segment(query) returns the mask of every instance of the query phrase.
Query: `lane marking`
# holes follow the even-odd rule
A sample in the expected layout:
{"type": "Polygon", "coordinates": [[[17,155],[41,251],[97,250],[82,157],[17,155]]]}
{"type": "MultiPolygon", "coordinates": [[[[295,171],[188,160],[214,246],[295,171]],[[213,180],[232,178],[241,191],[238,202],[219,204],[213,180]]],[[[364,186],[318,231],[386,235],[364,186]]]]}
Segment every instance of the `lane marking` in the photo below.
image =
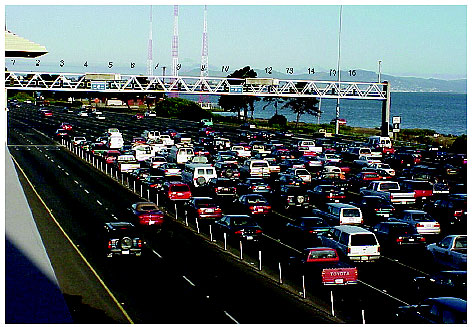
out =
{"type": "Polygon", "coordinates": [[[129,322],[129,323],[134,324],[131,318],[114,296],[95,270],[87,260],[65,231],[61,226],[55,217],[52,212],[43,200],[31,182],[26,175],[24,171],[21,167],[16,160],[12,154],[11,156],[12,160],[13,160],[22,173],[22,174],[40,201],[42,203],[57,226],[69,242],[79,255],[95,276],[99,282],[104,288],[109,295],[129,322]]]}
{"type": "Polygon", "coordinates": [[[189,280],[186,276],[182,275],[182,276],[190,285],[195,286],[195,284],[189,280]]]}
{"type": "Polygon", "coordinates": [[[239,324],[239,322],[234,318],[226,311],[223,311],[225,314],[227,316],[234,322],[237,324],[239,324]]]}
{"type": "Polygon", "coordinates": [[[389,294],[384,291],[377,288],[358,279],[358,283],[359,282],[381,293],[388,296],[389,297],[404,304],[405,305],[411,305],[389,294]]]}
{"type": "Polygon", "coordinates": [[[399,260],[394,259],[384,256],[381,257],[391,261],[408,268],[410,269],[418,272],[425,275],[426,276],[431,277],[431,275],[427,273],[413,267],[407,265],[403,263],[398,261],[399,260]]]}
{"type": "Polygon", "coordinates": [[[162,256],[157,252],[153,249],[152,248],[152,252],[158,256],[158,257],[162,259],[162,256]]]}
{"type": "Polygon", "coordinates": [[[95,201],[100,205],[102,205],[102,203],[98,200],[95,201]]]}
{"type": "Polygon", "coordinates": [[[77,184],[78,184],[80,183],[76,180],[73,181],[77,184]]]}
{"type": "Polygon", "coordinates": [[[291,247],[291,246],[284,243],[279,240],[276,239],[266,234],[264,234],[262,235],[280,244],[285,246],[290,249],[295,251],[301,254],[303,252],[295,248],[291,247]]]}
{"type": "Polygon", "coordinates": [[[89,191],[85,189],[83,190],[87,193],[89,193],[89,191]]]}
{"type": "Polygon", "coordinates": [[[69,175],[69,173],[65,171],[65,174],[68,175],[69,175]]]}

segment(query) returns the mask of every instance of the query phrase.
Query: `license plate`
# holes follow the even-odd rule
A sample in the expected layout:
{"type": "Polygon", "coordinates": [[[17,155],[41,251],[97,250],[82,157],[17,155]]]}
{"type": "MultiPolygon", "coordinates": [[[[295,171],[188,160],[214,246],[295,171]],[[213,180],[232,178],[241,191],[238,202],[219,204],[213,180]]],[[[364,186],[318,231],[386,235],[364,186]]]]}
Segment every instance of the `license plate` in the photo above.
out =
{"type": "Polygon", "coordinates": [[[334,201],[335,203],[339,203],[340,200],[339,199],[335,199],[334,201]]]}
{"type": "Polygon", "coordinates": [[[206,211],[209,213],[213,213],[214,211],[214,209],[207,209],[206,211]]]}
{"type": "Polygon", "coordinates": [[[125,254],[129,254],[129,250],[122,250],[122,252],[120,253],[125,254]]]}
{"type": "Polygon", "coordinates": [[[152,225],[156,223],[155,221],[149,221],[149,225],[152,225]]]}
{"type": "Polygon", "coordinates": [[[335,279],[335,284],[343,284],[344,282],[344,280],[342,279],[335,279]]]}
{"type": "Polygon", "coordinates": [[[249,240],[253,240],[253,236],[246,236],[246,239],[249,240]]]}
{"type": "Polygon", "coordinates": [[[369,258],[366,256],[362,256],[361,259],[363,261],[368,261],[369,258]]]}
{"type": "Polygon", "coordinates": [[[414,239],[412,238],[409,239],[410,242],[414,242],[414,239]]]}

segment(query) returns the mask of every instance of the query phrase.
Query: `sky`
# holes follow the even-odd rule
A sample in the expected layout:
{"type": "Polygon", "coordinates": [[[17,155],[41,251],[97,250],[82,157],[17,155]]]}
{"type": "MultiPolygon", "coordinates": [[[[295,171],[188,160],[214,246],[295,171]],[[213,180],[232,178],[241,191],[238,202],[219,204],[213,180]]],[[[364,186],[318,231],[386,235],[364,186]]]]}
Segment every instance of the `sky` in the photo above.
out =
{"type": "MultiPolygon", "coordinates": [[[[378,60],[382,60],[382,73],[398,76],[453,79],[467,77],[467,9],[466,5],[417,6],[395,5],[343,5],[342,14],[340,68],[347,71],[352,69],[378,71],[378,60]]],[[[145,74],[149,33],[149,5],[85,5],[10,5],[5,6],[5,25],[8,30],[25,38],[45,46],[50,53],[41,57],[38,67],[36,59],[16,59],[14,66],[11,58],[5,58],[6,67],[11,70],[65,72],[115,72],[145,74]],[[110,61],[114,67],[107,68],[110,61]],[[61,59],[65,63],[60,67],[61,59]]],[[[296,73],[306,73],[310,67],[318,71],[328,71],[337,67],[340,5],[212,5],[208,7],[208,44],[210,70],[221,70],[222,66],[229,66],[230,72],[248,65],[259,70],[270,66],[276,71],[283,72],[292,67],[296,73]]],[[[198,67],[201,61],[203,22],[203,5],[181,5],[179,7],[179,60],[182,72],[198,67]]],[[[156,75],[162,74],[162,66],[166,66],[168,75],[172,64],[171,49],[174,17],[172,5],[152,5],[153,63],[159,67],[154,71],[156,75]]]]}

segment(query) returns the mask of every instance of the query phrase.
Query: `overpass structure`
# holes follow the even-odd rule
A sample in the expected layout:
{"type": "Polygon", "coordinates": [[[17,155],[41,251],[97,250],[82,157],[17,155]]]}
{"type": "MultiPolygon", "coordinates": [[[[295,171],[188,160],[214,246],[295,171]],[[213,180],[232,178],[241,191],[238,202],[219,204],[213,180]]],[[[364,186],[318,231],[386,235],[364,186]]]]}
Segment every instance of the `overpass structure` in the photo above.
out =
{"type": "Polygon", "coordinates": [[[87,92],[102,92],[173,93],[205,95],[232,95],[282,97],[290,98],[297,97],[331,99],[382,100],[382,135],[388,136],[389,132],[390,108],[390,82],[353,82],[281,79],[267,78],[251,78],[241,79],[235,78],[202,76],[198,77],[184,76],[157,76],[131,75],[111,73],[87,73],[83,74],[73,73],[23,72],[5,71],[5,88],[14,90],[35,91],[64,91],[87,92]]]}

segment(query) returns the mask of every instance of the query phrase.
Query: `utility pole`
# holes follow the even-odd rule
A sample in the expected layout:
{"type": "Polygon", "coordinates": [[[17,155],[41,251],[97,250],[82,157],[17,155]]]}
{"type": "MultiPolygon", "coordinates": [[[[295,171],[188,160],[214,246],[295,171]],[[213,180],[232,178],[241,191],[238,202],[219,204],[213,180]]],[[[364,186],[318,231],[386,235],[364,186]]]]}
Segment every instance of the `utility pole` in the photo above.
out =
{"type": "Polygon", "coordinates": [[[150,7],[150,27],[149,32],[148,51],[147,70],[147,74],[148,76],[152,76],[153,75],[153,71],[152,46],[152,4],[150,7]]]}
{"type": "Polygon", "coordinates": [[[172,43],[172,75],[174,76],[178,76],[178,24],[178,5],[174,5],[174,31],[172,43]]]}
{"type": "MultiPolygon", "coordinates": [[[[338,87],[340,91],[340,80],[341,74],[340,67],[341,47],[341,37],[342,17],[342,6],[343,8],[342,4],[340,7],[339,22],[338,43],[338,56],[337,65],[338,87]]],[[[340,105],[340,101],[339,90],[338,93],[336,108],[335,133],[335,134],[339,134],[339,127],[340,105]]]]}

